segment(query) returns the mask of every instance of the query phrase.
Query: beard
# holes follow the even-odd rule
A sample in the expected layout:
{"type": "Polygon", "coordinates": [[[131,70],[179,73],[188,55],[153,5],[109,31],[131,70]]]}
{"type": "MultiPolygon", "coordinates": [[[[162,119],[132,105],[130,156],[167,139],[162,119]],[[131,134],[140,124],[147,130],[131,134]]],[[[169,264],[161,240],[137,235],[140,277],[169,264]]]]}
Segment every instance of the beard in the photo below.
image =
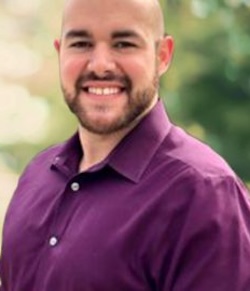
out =
{"type": "MultiPolygon", "coordinates": [[[[132,125],[150,109],[157,93],[159,84],[159,78],[156,73],[150,85],[142,90],[133,91],[132,82],[128,76],[116,76],[111,73],[102,78],[97,76],[93,73],[88,73],[90,74],[83,75],[78,78],[75,84],[75,89],[73,94],[69,94],[62,84],[62,89],[64,96],[64,98],[70,110],[77,118],[81,126],[92,133],[103,135],[111,134],[126,128],[132,125]],[[127,101],[122,111],[122,113],[110,122],[98,122],[97,120],[93,121],[89,116],[89,111],[81,103],[81,94],[83,90],[82,84],[87,81],[117,81],[122,84],[125,89],[123,90],[127,95],[127,101]]],[[[104,113],[107,109],[105,105],[99,105],[94,109],[104,113]]]]}

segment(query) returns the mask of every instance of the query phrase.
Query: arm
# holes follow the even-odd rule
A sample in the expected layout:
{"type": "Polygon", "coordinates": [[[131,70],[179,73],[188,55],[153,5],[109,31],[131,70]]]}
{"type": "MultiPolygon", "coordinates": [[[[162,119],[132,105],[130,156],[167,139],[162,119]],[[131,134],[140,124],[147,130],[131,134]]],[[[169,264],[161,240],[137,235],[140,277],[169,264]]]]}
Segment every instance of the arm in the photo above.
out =
{"type": "Polygon", "coordinates": [[[161,272],[162,284],[159,290],[166,291],[181,291],[185,290],[200,291],[250,291],[250,200],[246,189],[237,181],[231,177],[215,177],[201,180],[196,184],[192,200],[186,216],[185,221],[178,240],[176,244],[172,258],[171,266],[168,270],[168,274],[164,273],[164,266],[168,266],[168,262],[163,262],[161,272]],[[164,281],[164,276],[169,278],[164,281]]]}

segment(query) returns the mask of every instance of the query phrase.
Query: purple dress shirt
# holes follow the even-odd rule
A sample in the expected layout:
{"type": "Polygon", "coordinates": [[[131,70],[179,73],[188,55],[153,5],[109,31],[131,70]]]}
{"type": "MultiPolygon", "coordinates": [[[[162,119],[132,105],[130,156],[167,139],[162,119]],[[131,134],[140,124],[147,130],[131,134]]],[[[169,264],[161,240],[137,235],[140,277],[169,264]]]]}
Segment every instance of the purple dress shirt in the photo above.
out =
{"type": "Polygon", "coordinates": [[[2,291],[161,291],[250,291],[250,204],[247,190],[223,159],[216,154],[206,145],[188,135],[184,131],[170,123],[160,100],[155,107],[140,123],[133,131],[128,134],[104,161],[85,172],[78,173],[78,166],[83,155],[77,134],[65,143],[55,146],[41,153],[31,162],[22,175],[9,207],[4,226],[1,265],[2,291]]]}

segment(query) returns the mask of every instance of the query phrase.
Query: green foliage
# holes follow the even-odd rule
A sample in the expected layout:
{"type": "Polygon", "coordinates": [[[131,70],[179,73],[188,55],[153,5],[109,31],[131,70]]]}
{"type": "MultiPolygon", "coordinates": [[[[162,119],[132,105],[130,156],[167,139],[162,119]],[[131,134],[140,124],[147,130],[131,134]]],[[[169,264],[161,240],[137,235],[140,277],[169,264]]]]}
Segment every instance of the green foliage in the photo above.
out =
{"type": "Polygon", "coordinates": [[[166,16],[168,31],[173,34],[176,41],[176,52],[173,67],[164,80],[163,85],[165,89],[166,103],[173,118],[179,123],[186,126],[187,130],[196,135],[192,130],[194,124],[198,124],[202,129],[202,136],[197,136],[203,139],[220,153],[243,179],[250,181],[249,164],[250,160],[250,40],[249,20],[250,16],[250,5],[245,1],[197,1],[165,1],[166,16]]]}

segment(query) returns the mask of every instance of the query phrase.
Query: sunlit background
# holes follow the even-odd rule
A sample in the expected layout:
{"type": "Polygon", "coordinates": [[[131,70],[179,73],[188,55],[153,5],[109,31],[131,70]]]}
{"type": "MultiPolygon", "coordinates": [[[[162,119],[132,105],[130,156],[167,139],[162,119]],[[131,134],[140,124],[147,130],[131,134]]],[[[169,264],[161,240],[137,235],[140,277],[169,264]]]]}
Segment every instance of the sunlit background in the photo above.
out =
{"type": "MultiPolygon", "coordinates": [[[[171,70],[162,81],[162,94],[172,120],[185,128],[192,134],[208,143],[227,159],[230,164],[243,180],[247,183],[250,179],[249,167],[250,163],[250,0],[169,0],[162,2],[167,19],[166,30],[174,36],[176,43],[176,51],[171,70]]],[[[0,232],[6,208],[17,182],[18,177],[30,159],[40,150],[64,139],[74,132],[76,122],[65,106],[60,93],[56,53],[53,47],[53,42],[60,32],[61,1],[37,0],[28,1],[20,0],[0,0],[0,143],[0,232]]]]}
{"type": "Polygon", "coordinates": [[[59,35],[60,29],[61,1],[54,2],[41,0],[24,1],[20,0],[1,0],[0,7],[0,122],[0,232],[5,211],[21,172],[27,163],[38,151],[47,146],[63,139],[73,130],[73,119],[66,110],[60,95],[56,54],[53,47],[53,39],[59,35]]]}

